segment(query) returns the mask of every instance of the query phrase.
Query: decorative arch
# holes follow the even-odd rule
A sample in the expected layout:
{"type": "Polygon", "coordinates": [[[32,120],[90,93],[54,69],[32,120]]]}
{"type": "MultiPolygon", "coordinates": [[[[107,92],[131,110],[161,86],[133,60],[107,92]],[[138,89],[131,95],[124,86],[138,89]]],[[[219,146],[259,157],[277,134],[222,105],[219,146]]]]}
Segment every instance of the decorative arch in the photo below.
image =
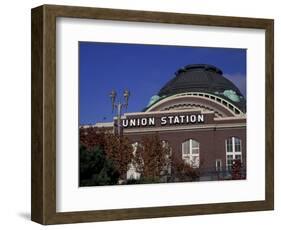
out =
{"type": "Polygon", "coordinates": [[[216,117],[224,117],[227,115],[220,111],[216,110],[215,109],[210,107],[206,105],[191,103],[183,103],[179,104],[175,104],[170,106],[165,107],[163,110],[163,111],[174,110],[181,110],[198,109],[202,111],[203,112],[212,112],[214,113],[216,117]]]}
{"type": "Polygon", "coordinates": [[[220,97],[216,96],[212,94],[199,92],[192,92],[188,93],[185,93],[173,95],[158,101],[147,109],[146,112],[156,111],[173,110],[196,108],[207,111],[213,111],[217,117],[241,116],[245,115],[243,111],[241,111],[238,107],[226,100],[220,97]]]}

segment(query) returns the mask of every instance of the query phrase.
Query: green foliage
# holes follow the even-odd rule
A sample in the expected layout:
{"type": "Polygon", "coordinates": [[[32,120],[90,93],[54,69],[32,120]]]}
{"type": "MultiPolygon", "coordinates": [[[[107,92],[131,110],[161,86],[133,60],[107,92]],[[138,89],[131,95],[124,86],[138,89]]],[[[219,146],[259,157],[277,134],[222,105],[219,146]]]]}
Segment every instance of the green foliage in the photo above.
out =
{"type": "Polygon", "coordinates": [[[139,179],[128,179],[126,184],[148,184],[157,183],[161,183],[161,181],[159,177],[142,177],[139,179]]]}
{"type": "Polygon", "coordinates": [[[160,177],[156,176],[153,177],[141,177],[140,179],[140,183],[143,184],[159,183],[160,183],[160,177]]]}
{"type": "Polygon", "coordinates": [[[129,169],[129,165],[132,159],[132,154],[133,150],[129,140],[127,137],[116,135],[113,133],[109,132],[102,128],[96,128],[91,127],[87,128],[79,128],[80,145],[84,146],[88,149],[93,149],[98,147],[103,151],[107,158],[111,160],[114,165],[115,169],[117,170],[120,175],[119,180],[125,180],[127,171],[129,169]]]}
{"type": "Polygon", "coordinates": [[[110,185],[117,184],[120,176],[113,163],[110,159],[107,158],[102,149],[98,147],[94,147],[93,149],[88,149],[84,146],[80,146],[80,152],[79,150],[80,158],[80,186],[91,186],[106,185],[110,185]]]}

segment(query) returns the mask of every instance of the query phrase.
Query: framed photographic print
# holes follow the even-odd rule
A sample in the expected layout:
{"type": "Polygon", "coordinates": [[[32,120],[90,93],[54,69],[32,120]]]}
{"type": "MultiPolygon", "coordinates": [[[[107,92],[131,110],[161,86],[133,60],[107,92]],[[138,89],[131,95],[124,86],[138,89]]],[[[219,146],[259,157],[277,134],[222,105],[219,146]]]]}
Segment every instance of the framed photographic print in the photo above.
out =
{"type": "Polygon", "coordinates": [[[274,149],[273,46],[273,19],[264,19],[138,11],[51,5],[43,5],[32,10],[32,211],[31,219],[42,224],[51,224],[132,219],[235,212],[269,210],[274,209],[274,149]]]}

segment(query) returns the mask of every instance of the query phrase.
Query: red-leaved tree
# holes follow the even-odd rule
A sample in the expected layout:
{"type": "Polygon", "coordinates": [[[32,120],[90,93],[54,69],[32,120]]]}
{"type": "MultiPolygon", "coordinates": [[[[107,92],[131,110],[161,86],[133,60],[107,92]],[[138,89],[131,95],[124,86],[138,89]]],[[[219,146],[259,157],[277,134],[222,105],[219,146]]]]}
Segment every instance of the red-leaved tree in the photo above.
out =
{"type": "Polygon", "coordinates": [[[182,159],[178,157],[173,157],[172,162],[172,181],[194,181],[198,178],[200,177],[200,173],[199,168],[194,168],[188,163],[182,159]]]}
{"type": "Polygon", "coordinates": [[[99,128],[88,127],[86,128],[80,128],[80,146],[84,146],[88,149],[92,149],[97,146],[104,150],[107,158],[111,160],[121,176],[120,175],[121,179],[125,179],[126,173],[129,168],[129,164],[131,161],[133,156],[132,154],[133,150],[128,138],[123,136],[116,135],[109,131],[105,129],[99,128]]]}
{"type": "Polygon", "coordinates": [[[163,176],[163,172],[167,171],[167,167],[169,167],[170,161],[170,156],[171,150],[168,145],[164,145],[162,141],[160,140],[158,135],[149,135],[144,136],[138,145],[133,158],[133,163],[135,167],[137,172],[140,173],[142,178],[159,178],[163,176]]]}
{"type": "Polygon", "coordinates": [[[105,136],[105,152],[109,159],[111,159],[119,172],[121,176],[121,179],[125,180],[126,178],[126,174],[129,169],[129,164],[131,163],[133,156],[133,149],[131,144],[130,143],[128,138],[123,136],[119,136],[111,133],[106,133],[105,136]]]}

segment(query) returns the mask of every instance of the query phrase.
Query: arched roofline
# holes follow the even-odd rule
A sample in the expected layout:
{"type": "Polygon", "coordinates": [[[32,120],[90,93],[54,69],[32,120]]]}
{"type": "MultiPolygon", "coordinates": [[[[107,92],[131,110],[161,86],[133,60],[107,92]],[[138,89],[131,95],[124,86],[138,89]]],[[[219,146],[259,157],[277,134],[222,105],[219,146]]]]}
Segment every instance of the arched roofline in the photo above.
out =
{"type": "Polygon", "coordinates": [[[196,138],[188,137],[190,138],[186,138],[181,142],[182,144],[190,140],[194,140],[195,141],[200,145],[200,141],[196,138]]]}
{"type": "Polygon", "coordinates": [[[198,98],[202,99],[203,98],[208,101],[210,101],[218,105],[218,106],[222,106],[222,107],[230,112],[233,116],[244,115],[243,111],[236,106],[232,103],[220,97],[209,93],[197,92],[189,92],[187,93],[182,93],[173,95],[162,99],[155,103],[146,110],[145,112],[150,112],[157,107],[163,104],[176,99],[188,97],[189,98],[198,98]]]}

